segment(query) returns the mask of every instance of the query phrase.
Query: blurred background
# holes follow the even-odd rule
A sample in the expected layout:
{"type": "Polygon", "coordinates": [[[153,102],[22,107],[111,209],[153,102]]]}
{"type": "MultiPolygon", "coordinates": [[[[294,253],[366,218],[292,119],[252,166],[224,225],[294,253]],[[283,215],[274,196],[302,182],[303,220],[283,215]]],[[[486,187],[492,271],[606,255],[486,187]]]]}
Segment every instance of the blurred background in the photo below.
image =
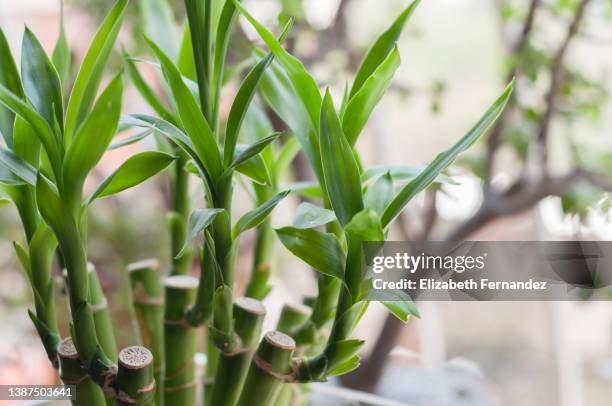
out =
{"type": "MultiPolygon", "coordinates": [[[[612,106],[609,101],[612,64],[612,1],[602,0],[426,0],[418,7],[399,42],[402,64],[389,91],[373,115],[358,146],[368,166],[384,164],[423,166],[465,133],[512,77],[517,77],[516,94],[497,125],[448,171],[459,184],[432,187],[410,204],[390,239],[479,240],[606,240],[612,238],[612,219],[608,192],[612,190],[612,106]]],[[[341,404],[337,399],[348,396],[340,387],[359,389],[393,401],[414,405],[609,405],[612,398],[612,304],[608,302],[562,302],[456,303],[418,303],[422,318],[403,326],[379,306],[371,305],[356,335],[367,339],[361,369],[326,386],[315,387],[315,404],[341,404]]],[[[339,98],[371,41],[385,29],[408,1],[399,0],[243,0],[254,14],[269,26],[277,26],[279,14],[297,16],[297,24],[286,46],[303,61],[321,86],[329,86],[339,98]]],[[[168,235],[164,215],[167,202],[167,179],[162,175],[142,186],[95,204],[90,221],[90,260],[95,264],[108,297],[120,348],[134,342],[125,265],[152,256],[168,264],[168,235]]],[[[51,383],[57,380],[25,310],[32,305],[31,292],[14,255],[11,241],[24,239],[14,207],[3,205],[0,214],[0,384],[51,383]]],[[[48,51],[52,50],[59,32],[60,0],[1,0],[0,23],[18,60],[24,24],[37,34],[48,51]]],[[[280,246],[275,247],[274,290],[265,302],[269,310],[266,326],[273,327],[282,304],[316,293],[316,274],[280,246]]],[[[156,7],[162,0],[134,0],[118,42],[132,53],[148,59],[142,39],[142,33],[170,41],[180,38],[183,17],[182,2],[172,1],[175,29],[156,25],[156,18],[143,3],[156,7]]],[[[65,0],[64,23],[74,62],[81,60],[110,0],[65,0]]],[[[108,153],[90,181],[95,185],[137,149],[156,148],[152,140],[108,153]]],[[[274,212],[274,225],[288,225],[300,201],[292,196],[274,212]]],[[[149,111],[135,89],[128,87],[123,107],[126,113],[149,111]]],[[[297,157],[288,180],[308,180],[311,175],[304,160],[297,157]]],[[[239,258],[239,292],[248,278],[250,258],[239,258]]],[[[66,335],[67,317],[66,296],[59,295],[58,311],[62,330],[66,335]]],[[[156,69],[144,66],[143,73],[161,89],[156,69]]],[[[109,73],[122,69],[122,57],[118,46],[109,73]]],[[[246,211],[250,204],[239,196],[235,200],[239,210],[246,211]]],[[[258,41],[248,25],[242,24],[245,36],[258,41]]],[[[251,235],[242,240],[247,253],[253,243],[251,235]]],[[[225,90],[230,97],[238,84],[231,82],[225,90]]],[[[200,193],[194,183],[194,205],[198,205],[200,193]]]]}

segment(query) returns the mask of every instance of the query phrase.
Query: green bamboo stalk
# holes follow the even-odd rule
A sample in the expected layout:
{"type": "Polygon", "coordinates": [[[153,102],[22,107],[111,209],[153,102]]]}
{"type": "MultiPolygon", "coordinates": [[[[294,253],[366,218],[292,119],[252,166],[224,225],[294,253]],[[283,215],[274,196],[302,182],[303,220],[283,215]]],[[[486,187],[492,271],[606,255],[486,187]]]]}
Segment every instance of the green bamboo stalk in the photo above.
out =
{"type": "Polygon", "coordinates": [[[255,249],[250,280],[248,284],[245,295],[261,301],[268,295],[272,287],[268,284],[271,272],[270,263],[274,241],[274,233],[271,221],[266,220],[256,228],[255,249]]]}
{"type": "Polygon", "coordinates": [[[108,302],[101,286],[95,266],[91,263],[88,263],[88,272],[89,300],[93,314],[96,331],[101,347],[111,360],[115,363],[117,362],[117,349],[111,317],[108,307],[108,302]]]}
{"type": "Polygon", "coordinates": [[[284,380],[291,377],[291,358],[295,349],[295,341],[288,335],[275,331],[271,331],[264,336],[251,363],[238,405],[240,406],[263,405],[272,405],[282,386],[284,380]]]}
{"type": "Polygon", "coordinates": [[[75,385],[76,389],[75,396],[71,403],[75,406],[104,406],[106,403],[104,394],[100,387],[91,379],[82,365],[78,354],[71,337],[67,337],[61,341],[58,350],[58,356],[60,364],[60,376],[64,385],[75,385]]]}
{"type": "MultiPolygon", "coordinates": [[[[277,331],[292,336],[298,328],[304,324],[309,318],[312,312],[311,308],[307,306],[299,304],[285,304],[282,310],[277,326],[277,331]]],[[[294,394],[294,388],[298,388],[295,385],[283,383],[280,391],[275,401],[275,405],[280,406],[286,406],[291,404],[291,400],[294,394]]],[[[296,356],[302,355],[304,348],[296,347],[296,356]]]]}
{"type": "Polygon", "coordinates": [[[27,275],[34,295],[35,313],[29,313],[49,359],[56,370],[59,366],[57,355],[57,349],[61,341],[56,320],[52,270],[53,255],[57,243],[53,237],[52,233],[40,218],[36,204],[34,189],[29,186],[15,186],[10,188],[6,187],[2,189],[9,195],[16,207],[23,227],[28,244],[28,251],[15,242],[14,247],[27,275]]]}
{"type": "Polygon", "coordinates": [[[127,268],[129,276],[133,302],[142,342],[145,347],[152,350],[154,366],[154,375],[156,383],[155,396],[157,406],[163,404],[163,382],[165,358],[164,353],[164,342],[163,329],[164,307],[163,288],[159,272],[159,263],[155,260],[146,260],[130,264],[127,268]]]}
{"type": "Polygon", "coordinates": [[[80,234],[74,223],[72,223],[73,228],[72,232],[65,233],[60,240],[60,247],[65,261],[71,312],[73,323],[73,332],[75,339],[75,345],[77,349],[82,363],[88,370],[91,376],[108,394],[111,390],[110,385],[116,372],[112,361],[102,348],[96,329],[95,317],[89,300],[90,296],[88,266],[83,242],[81,241],[80,234]]]}
{"type": "Polygon", "coordinates": [[[215,383],[212,390],[211,399],[211,405],[234,406],[237,402],[246,377],[251,360],[261,333],[261,327],[266,313],[265,308],[260,301],[250,298],[237,298],[234,303],[235,329],[239,339],[239,347],[234,350],[232,354],[221,353],[216,371],[215,383]]]}
{"type": "Polygon", "coordinates": [[[278,331],[291,336],[294,332],[296,327],[300,326],[308,320],[312,312],[311,308],[305,305],[299,304],[284,304],[276,329],[278,331]]]}
{"type": "Polygon", "coordinates": [[[189,175],[185,169],[185,165],[188,160],[184,152],[175,147],[175,154],[179,157],[174,164],[172,182],[172,211],[168,214],[171,242],[171,258],[170,275],[185,275],[189,273],[193,254],[191,246],[186,247],[181,256],[178,256],[185,245],[185,240],[187,233],[187,228],[190,209],[189,182],[189,175]]]}
{"type": "MultiPolygon", "coordinates": [[[[303,382],[308,382],[323,379],[329,367],[330,360],[335,359],[337,348],[334,344],[347,339],[350,337],[355,326],[355,322],[361,314],[360,310],[352,307],[358,303],[355,299],[360,296],[362,274],[363,270],[363,254],[362,241],[354,238],[348,233],[346,233],[347,245],[347,260],[344,281],[346,285],[345,290],[341,288],[333,324],[332,329],[323,352],[300,363],[297,374],[298,381],[303,382]]],[[[366,302],[361,302],[362,307],[366,306],[366,302]]]]}
{"type": "Polygon", "coordinates": [[[185,315],[189,307],[193,303],[198,285],[198,280],[190,276],[172,276],[165,279],[166,304],[164,326],[164,352],[166,356],[166,363],[164,383],[164,402],[168,405],[194,405],[196,394],[195,365],[194,360],[196,349],[196,330],[187,323],[185,315]]]}
{"type": "MultiPolygon", "coordinates": [[[[274,241],[274,233],[271,220],[267,219],[256,228],[256,233],[254,249],[254,254],[250,278],[245,295],[262,301],[271,291],[271,287],[268,283],[271,272],[270,262],[272,257],[274,241]]],[[[273,192],[272,187],[258,185],[253,182],[253,186],[257,197],[257,205],[262,204],[273,196],[273,192]]]]}
{"type": "Polygon", "coordinates": [[[153,355],[147,348],[140,346],[133,346],[122,349],[119,355],[118,373],[115,381],[116,397],[115,405],[120,406],[151,406],[155,405],[155,381],[153,371],[153,355]]]}

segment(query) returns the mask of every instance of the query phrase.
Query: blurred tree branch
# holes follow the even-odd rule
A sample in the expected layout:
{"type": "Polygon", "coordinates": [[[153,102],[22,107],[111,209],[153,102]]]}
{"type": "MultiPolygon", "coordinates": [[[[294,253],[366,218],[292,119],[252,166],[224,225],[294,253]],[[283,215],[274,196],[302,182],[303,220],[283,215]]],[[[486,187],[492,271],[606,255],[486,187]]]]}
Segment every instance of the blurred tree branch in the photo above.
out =
{"type": "MultiPolygon", "coordinates": [[[[543,199],[549,196],[561,196],[578,183],[585,182],[603,191],[612,191],[612,180],[608,177],[578,166],[567,174],[553,177],[547,167],[549,145],[548,140],[552,122],[558,110],[558,98],[561,87],[565,84],[566,56],[570,45],[577,35],[587,7],[591,0],[581,0],[577,5],[566,33],[550,63],[550,82],[544,98],[544,111],[539,120],[530,144],[531,152],[526,158],[525,167],[520,178],[505,191],[496,191],[491,184],[494,173],[494,163],[497,151],[504,142],[503,135],[507,128],[512,117],[522,113],[517,103],[520,92],[519,86],[507,108],[491,131],[487,141],[485,157],[485,171],[483,179],[483,202],[475,214],[455,227],[444,239],[448,241],[462,241],[496,219],[519,213],[534,206],[543,199]]],[[[388,315],[371,354],[355,372],[341,378],[342,382],[348,386],[374,392],[381,376],[389,353],[394,347],[403,329],[403,323],[392,316],[388,315]]],[[[518,39],[510,49],[509,54],[512,64],[506,76],[506,81],[521,75],[521,58],[529,47],[535,24],[536,17],[542,5],[541,0],[531,0],[518,39]]],[[[426,198],[425,208],[421,214],[425,219],[423,233],[412,239],[406,230],[400,230],[405,240],[424,239],[429,238],[437,217],[435,196],[437,191],[433,189],[433,195],[426,198]]],[[[405,229],[405,224],[399,223],[405,229]]]]}

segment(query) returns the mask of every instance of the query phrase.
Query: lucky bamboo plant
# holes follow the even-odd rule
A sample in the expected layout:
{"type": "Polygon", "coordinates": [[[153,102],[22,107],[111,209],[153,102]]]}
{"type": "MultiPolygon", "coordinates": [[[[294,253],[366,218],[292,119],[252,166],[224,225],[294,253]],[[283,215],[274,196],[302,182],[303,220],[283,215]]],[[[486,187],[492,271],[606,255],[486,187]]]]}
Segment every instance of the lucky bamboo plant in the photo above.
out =
{"type": "MultiPolygon", "coordinates": [[[[322,97],[315,81],[306,71],[301,62],[285,51],[272,34],[256,20],[236,1],[236,6],[257,31],[284,70],[284,74],[270,79],[263,92],[268,103],[293,131],[300,141],[319,183],[324,205],[329,208],[310,206],[305,207],[293,226],[276,230],[279,239],[290,251],[327,277],[335,278],[341,282],[332,328],[326,344],[320,353],[274,366],[270,363],[253,361],[241,400],[260,399],[263,405],[274,401],[283,382],[304,382],[324,380],[329,376],[347,373],[358,366],[359,358],[357,354],[363,342],[349,337],[367,307],[371,286],[367,283],[362,243],[368,241],[384,241],[389,225],[413,197],[428,186],[465,150],[484,134],[504,109],[513,87],[512,82],[473,128],[453,147],[437,156],[435,160],[408,182],[397,188],[392,170],[384,171],[372,185],[363,184],[365,175],[355,145],[372,111],[384,93],[400,63],[396,42],[408,18],[419,4],[416,0],[402,13],[387,31],[382,34],[369,50],[358,70],[351,87],[347,87],[338,110],[334,105],[329,90],[322,97]],[[324,233],[314,228],[332,223],[331,232],[324,233]],[[262,380],[261,373],[268,373],[266,385],[252,385],[262,380]]],[[[389,292],[391,300],[382,302],[396,316],[405,321],[416,311],[409,297],[402,292],[389,292]]],[[[270,340],[266,337],[261,345],[267,347],[270,340]]]]}
{"type": "Polygon", "coordinates": [[[15,203],[21,216],[29,245],[29,251],[16,244],[16,250],[31,283],[36,300],[36,316],[31,315],[51,360],[56,366],[58,352],[62,376],[67,384],[83,383],[90,379],[99,385],[96,389],[90,385],[79,393],[74,403],[85,405],[105,404],[104,397],[119,404],[151,403],[153,388],[151,352],[141,347],[131,347],[116,354],[114,339],[108,317],[95,314],[107,305],[94,270],[87,261],[87,214],[89,206],[97,199],[114,194],[138,184],[152,176],[174,161],[175,156],[159,152],[144,152],[131,157],[97,187],[88,197],[84,199],[84,185],[89,173],[101,159],[116,133],[120,115],[123,89],[121,75],[116,75],[96,99],[106,64],[121,26],[128,0],[118,0],[112,8],[98,30],[84,59],[65,104],[62,90],[68,68],[68,48],[63,33],[51,61],[32,32],[26,29],[23,40],[21,76],[17,70],[3,34],[1,35],[2,69],[0,88],[0,101],[3,105],[2,125],[6,146],[0,150],[3,178],[3,188],[15,203]],[[53,312],[51,262],[56,244],[66,270],[71,316],[71,340],[60,343],[53,312]],[[119,368],[114,364],[119,359],[119,368]]]}
{"type": "MultiPolygon", "coordinates": [[[[238,12],[232,2],[225,2],[217,23],[212,20],[212,1],[185,1],[189,28],[185,43],[191,43],[192,49],[191,59],[195,73],[195,86],[183,75],[188,57],[180,53],[178,64],[149,38],[147,42],[158,61],[174,105],[166,107],[143,81],[139,81],[139,88],[160,114],[159,118],[135,113],[125,120],[127,124],[150,128],[164,135],[190,159],[187,163],[202,181],[207,208],[194,210],[190,215],[187,240],[176,258],[181,258],[199,232],[204,234],[204,242],[200,250],[200,263],[201,273],[194,304],[185,299],[194,287],[188,277],[166,279],[165,359],[164,397],[166,403],[191,403],[195,398],[195,383],[193,379],[193,356],[196,349],[194,340],[195,328],[208,323],[207,375],[214,378],[214,384],[205,396],[213,404],[233,404],[238,399],[254,346],[259,338],[258,328],[264,315],[258,302],[253,300],[241,300],[234,302],[234,263],[241,233],[261,224],[288,192],[270,195],[262,190],[258,207],[231,224],[233,190],[236,173],[241,173],[260,183],[272,183],[269,169],[261,154],[281,134],[271,133],[249,145],[238,144],[239,134],[260,80],[273,58],[272,53],[255,65],[245,77],[235,97],[224,130],[221,131],[219,110],[222,85],[226,71],[225,61],[230,37],[238,12]],[[169,338],[186,345],[171,345],[169,338]],[[171,367],[169,359],[180,360],[171,367]]],[[[137,71],[133,69],[133,77],[138,81],[137,71]]]]}
{"type": "MultiPolygon", "coordinates": [[[[288,405],[292,399],[291,384],[319,381],[357,368],[362,341],[350,338],[371,298],[364,261],[364,241],[385,241],[389,225],[416,194],[442,178],[440,174],[487,130],[503,110],[512,89],[512,83],[471,130],[452,147],[406,180],[406,168],[365,171],[355,145],[371,114],[388,87],[400,61],[396,41],[419,1],[408,6],[369,50],[337,108],[328,89],[324,94],[300,61],[281,46],[293,23],[291,19],[277,37],[252,17],[239,1],[185,0],[187,22],[182,47],[170,56],[167,45],[145,38],[167,87],[165,101],[142,79],[134,57],[126,57],[128,76],[158,115],[134,114],[123,117],[123,126],[142,127],[145,131],[110,147],[119,123],[123,86],[120,74],[114,77],[97,99],[98,89],[125,12],[128,0],[118,0],[102,23],[81,66],[65,107],[62,86],[66,80],[67,46],[62,36],[52,61],[29,30],[24,36],[22,69],[19,75],[3,35],[0,39],[1,64],[0,85],[0,123],[6,146],[0,149],[0,183],[18,208],[29,247],[15,246],[34,290],[36,313],[31,315],[52,362],[60,361],[62,380],[81,385],[75,404],[96,405],[112,400],[117,404],[193,405],[196,400],[195,354],[197,349],[197,328],[207,326],[205,405],[288,405]],[[120,192],[151,177],[174,162],[171,225],[173,259],[169,276],[162,280],[155,260],[131,264],[128,271],[143,342],[151,349],[130,346],[119,353],[118,364],[106,317],[97,317],[93,312],[105,302],[93,268],[87,262],[87,210],[96,199],[120,192]],[[273,231],[268,216],[289,193],[307,193],[321,204],[302,203],[292,226],[274,230],[285,248],[321,273],[318,296],[303,306],[285,306],[277,330],[260,337],[265,308],[260,301],[269,291],[268,279],[273,231]],[[84,199],[84,181],[106,151],[142,139],[153,132],[168,139],[170,152],[144,152],[131,157],[84,199]],[[66,270],[71,312],[71,337],[60,342],[53,308],[51,263],[56,245],[66,270]],[[228,47],[239,13],[247,19],[269,48],[268,53],[252,45],[252,55],[236,70],[227,63],[228,47]],[[235,298],[235,262],[242,233],[257,228],[253,273],[245,298],[235,298]],[[301,147],[318,180],[315,185],[280,186],[281,175],[301,147]],[[252,179],[256,207],[233,222],[233,191],[240,174],[252,179]],[[242,79],[226,117],[220,116],[221,89],[226,79],[253,61],[242,79]],[[283,133],[275,132],[265,116],[265,109],[272,109],[293,132],[280,147],[274,143],[283,133]],[[188,179],[191,173],[201,180],[206,207],[191,209],[188,179]],[[198,234],[203,237],[197,251],[200,267],[199,280],[189,275],[190,249],[198,234]],[[239,144],[241,133],[250,144],[239,144]]],[[[404,322],[417,311],[404,292],[392,292],[383,304],[404,322]]]]}

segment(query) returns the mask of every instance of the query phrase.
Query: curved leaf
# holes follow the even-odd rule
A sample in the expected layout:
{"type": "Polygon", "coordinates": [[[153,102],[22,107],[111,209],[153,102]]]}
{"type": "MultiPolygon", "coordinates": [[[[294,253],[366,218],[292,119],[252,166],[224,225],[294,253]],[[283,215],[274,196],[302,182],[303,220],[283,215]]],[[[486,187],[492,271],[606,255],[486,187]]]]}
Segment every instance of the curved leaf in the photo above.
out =
{"type": "Polygon", "coordinates": [[[420,2],[420,0],[414,0],[397,18],[393,23],[376,41],[369,50],[363,60],[356,74],[350,93],[349,99],[352,99],[360,90],[366,81],[386,58],[389,53],[393,50],[400,35],[407,21],[414,11],[420,2]]]}
{"type": "Polygon", "coordinates": [[[333,211],[319,207],[307,202],[304,202],[298,207],[296,216],[293,222],[293,227],[298,228],[313,228],[324,225],[336,220],[336,217],[333,211]]]}
{"type": "Polygon", "coordinates": [[[257,155],[267,147],[271,143],[283,134],[282,132],[277,132],[269,136],[256,142],[234,156],[233,160],[229,166],[233,168],[247,161],[257,155]]]}
{"type": "Polygon", "coordinates": [[[139,8],[145,35],[154,40],[167,55],[174,59],[178,55],[179,45],[179,39],[175,28],[175,20],[172,9],[167,0],[148,0],[144,1],[138,1],[139,8]]]}
{"type": "Polygon", "coordinates": [[[153,151],[149,151],[133,155],[100,184],[93,194],[89,198],[86,204],[90,204],[93,200],[115,194],[135,186],[145,181],[167,167],[175,160],[175,156],[161,152],[153,151]]]}
{"type": "MultiPolygon", "coordinates": [[[[14,94],[19,98],[23,98],[24,95],[20,77],[7,40],[1,28],[0,31],[0,84],[14,94]]],[[[0,105],[0,131],[8,147],[12,148],[12,138],[14,119],[14,115],[13,111],[0,105]]]]}
{"type": "Polygon", "coordinates": [[[72,227],[67,227],[66,221],[73,221],[64,217],[65,209],[54,185],[39,172],[38,175],[36,185],[36,197],[40,213],[42,217],[60,240],[69,232],[76,230],[76,224],[72,223],[72,227]]]}
{"type": "Polygon", "coordinates": [[[348,224],[353,216],[363,209],[363,200],[362,196],[359,169],[354,157],[353,152],[344,135],[329,92],[327,91],[323,104],[321,115],[320,138],[321,158],[327,191],[332,207],[339,221],[343,225],[348,224]]]}
{"type": "Polygon", "coordinates": [[[242,216],[234,226],[232,234],[235,237],[247,230],[257,226],[266,219],[266,218],[278,204],[282,200],[290,193],[287,190],[278,194],[258,207],[242,216]]]}
{"type": "Polygon", "coordinates": [[[120,29],[128,0],[117,0],[105,18],[94,37],[81,66],[72,89],[66,112],[66,121],[65,137],[68,142],[86,117],[95,99],[103,74],[104,69],[120,29]]]}
{"type": "MultiPolygon", "coordinates": [[[[212,80],[213,98],[216,104],[215,109],[218,110],[218,105],[220,97],[221,88],[223,83],[223,74],[228,46],[232,31],[236,21],[237,11],[232,1],[225,1],[220,15],[216,33],[213,62],[212,80]]],[[[212,114],[217,115],[217,110],[212,114]]]]}
{"type": "Polygon", "coordinates": [[[345,231],[361,241],[384,241],[384,234],[382,225],[378,216],[372,209],[364,209],[364,210],[355,215],[349,224],[345,227],[345,231]]]}
{"type": "MultiPolygon", "coordinates": [[[[418,176],[426,167],[414,167],[398,165],[379,165],[377,166],[372,166],[365,171],[362,176],[362,182],[366,182],[370,180],[381,176],[390,171],[391,176],[395,182],[407,182],[412,180],[418,176]]],[[[440,173],[434,181],[434,182],[444,184],[457,185],[458,183],[450,177],[440,173]]]]}
{"type": "Polygon", "coordinates": [[[293,84],[298,95],[308,112],[311,121],[315,128],[318,124],[322,98],[317,85],[315,81],[312,77],[306,70],[303,64],[296,58],[283,49],[279,41],[275,38],[273,34],[260,23],[236,0],[232,0],[235,6],[244,16],[255,29],[271,51],[285,69],[293,84]]]}
{"type": "Polygon", "coordinates": [[[154,90],[149,86],[141,75],[133,59],[124,51],[124,58],[128,69],[126,69],[132,83],[136,88],[140,94],[156,113],[162,118],[176,125],[177,119],[164,104],[154,90]]]}
{"type": "Polygon", "coordinates": [[[233,156],[240,130],[246,114],[257,89],[257,87],[265,71],[273,59],[273,54],[270,54],[258,63],[247,75],[243,81],[235,97],[228,117],[224,145],[224,161],[226,166],[230,166],[232,162],[233,156]]]}
{"type": "Polygon", "coordinates": [[[37,172],[35,168],[10,150],[0,147],[0,163],[19,179],[32,186],[36,185],[37,172]]]}
{"type": "Polygon", "coordinates": [[[32,107],[1,84],[0,85],[0,102],[15,113],[24,119],[35,131],[44,147],[56,175],[61,174],[60,167],[61,156],[59,146],[54,135],[53,131],[45,119],[32,107]]]}
{"type": "Polygon", "coordinates": [[[43,118],[52,126],[54,121],[53,114],[62,129],[63,125],[63,100],[61,83],[57,71],[48,57],[39,41],[31,31],[26,27],[23,35],[21,61],[21,67],[22,81],[27,98],[43,118]]]}
{"type": "Polygon", "coordinates": [[[333,234],[319,232],[313,229],[300,229],[293,227],[285,227],[275,230],[279,239],[285,247],[295,255],[314,268],[323,274],[341,279],[343,279],[346,257],[338,240],[333,234]]]}
{"type": "Polygon", "coordinates": [[[390,84],[394,74],[401,62],[397,48],[396,46],[389,55],[366,81],[360,91],[351,98],[346,107],[345,112],[342,117],[342,124],[343,130],[351,147],[355,145],[372,112],[379,102],[390,84]]]}
{"type": "Polygon", "coordinates": [[[373,185],[368,188],[365,197],[365,207],[373,210],[380,215],[381,215],[386,207],[392,199],[395,193],[395,186],[391,174],[388,170],[384,175],[380,176],[373,185]]]}
{"type": "MultiPolygon", "coordinates": [[[[267,185],[271,184],[271,177],[267,166],[261,155],[254,155],[249,159],[239,164],[235,168],[235,170],[241,173],[257,183],[263,185],[267,185]]],[[[235,156],[237,157],[243,154],[249,147],[249,146],[242,144],[237,144],[235,156]]]]}
{"type": "Polygon", "coordinates": [[[218,214],[224,211],[223,209],[194,209],[189,218],[188,230],[188,234],[185,240],[185,243],[183,247],[177,255],[177,259],[181,257],[188,246],[199,233],[203,231],[209,226],[210,226],[218,214]]]}
{"type": "Polygon", "coordinates": [[[53,51],[52,58],[53,63],[58,73],[61,83],[65,88],[70,78],[71,62],[71,55],[65,31],[64,22],[64,4],[62,0],[60,3],[60,29],[59,36],[53,51]]]}
{"type": "Polygon", "coordinates": [[[432,183],[440,173],[450,165],[460,153],[464,152],[468,148],[482,136],[487,131],[500,115],[507,103],[514,87],[514,81],[512,81],[501,95],[491,106],[471,130],[453,146],[446,151],[441,153],[413,180],[401,189],[385,209],[381,220],[383,227],[387,227],[413,197],[432,183]]]}
{"type": "Polygon", "coordinates": [[[163,53],[154,43],[147,39],[148,44],[155,54],[161,65],[165,77],[170,87],[175,100],[182,125],[193,144],[197,153],[209,176],[214,180],[218,180],[222,172],[222,163],[217,143],[210,127],[191,92],[183,80],[180,73],[168,56],[163,53]]]}
{"type": "Polygon", "coordinates": [[[37,168],[40,163],[40,141],[36,133],[30,125],[21,117],[16,116],[13,135],[13,152],[19,156],[34,167],[37,168]]]}
{"type": "Polygon", "coordinates": [[[79,128],[69,146],[63,168],[63,176],[66,187],[73,193],[79,193],[88,174],[100,160],[115,135],[119,120],[121,107],[123,87],[121,76],[117,75],[111,82],[96,103],[91,113],[79,128]]]}

